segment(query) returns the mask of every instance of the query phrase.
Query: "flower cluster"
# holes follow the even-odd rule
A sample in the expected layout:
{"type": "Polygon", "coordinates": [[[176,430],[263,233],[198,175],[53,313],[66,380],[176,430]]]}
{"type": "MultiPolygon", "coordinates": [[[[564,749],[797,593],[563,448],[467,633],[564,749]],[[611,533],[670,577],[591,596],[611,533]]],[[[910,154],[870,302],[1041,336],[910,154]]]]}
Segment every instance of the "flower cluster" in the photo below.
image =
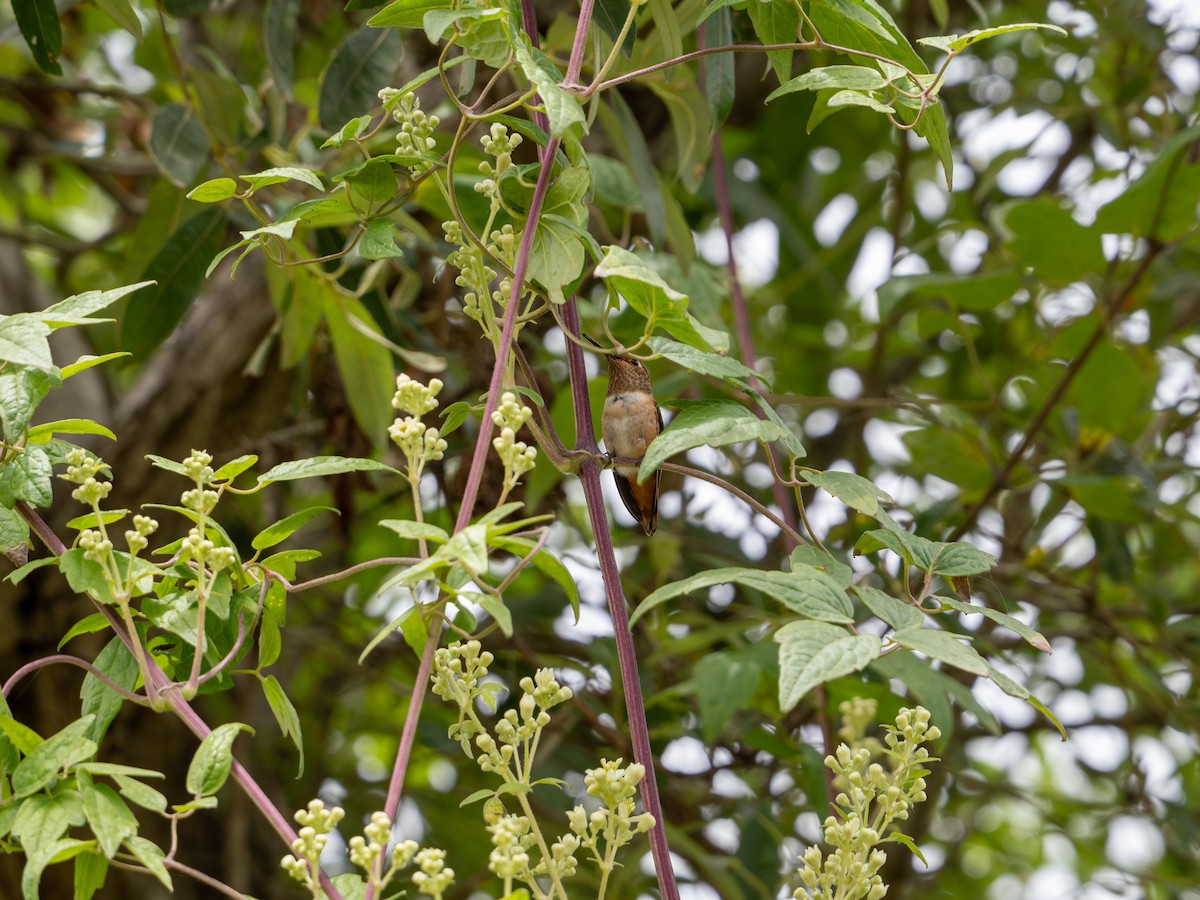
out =
{"type": "Polygon", "coordinates": [[[479,166],[479,170],[485,177],[475,184],[476,191],[492,199],[493,204],[499,203],[499,178],[512,164],[512,152],[522,143],[523,137],[518,133],[510,133],[507,127],[500,123],[493,123],[488,134],[484,135],[481,141],[485,154],[493,158],[495,162],[483,161],[479,166]]]}
{"type": "Polygon", "coordinates": [[[345,814],[341,807],[327,809],[321,800],[315,799],[308,803],[307,808],[296,812],[294,818],[300,826],[297,839],[292,842],[293,853],[282,858],[281,865],[284,871],[311,891],[314,898],[321,897],[318,860],[328,841],[328,837],[345,814]]]}
{"type": "Polygon", "coordinates": [[[647,813],[635,814],[637,787],[646,775],[644,766],[636,763],[622,768],[622,758],[612,761],[602,759],[600,768],[587,770],[584,783],[588,794],[602,804],[588,813],[583,805],[576,806],[568,815],[569,826],[581,844],[592,852],[594,858],[604,872],[610,871],[614,864],[616,852],[639,834],[649,831],[655,824],[654,817],[647,813]]]}
{"type": "Polygon", "coordinates": [[[100,458],[91,456],[81,449],[75,447],[67,456],[68,467],[65,475],[61,476],[66,481],[80,485],[72,491],[72,498],[95,508],[110,492],[112,488],[111,482],[101,482],[95,477],[102,472],[110,472],[109,468],[100,458]]]}
{"type": "MultiPolygon", "coordinates": [[[[392,110],[392,118],[401,126],[397,136],[397,155],[428,157],[436,147],[436,141],[432,136],[439,123],[439,118],[425,113],[420,107],[420,102],[414,92],[409,91],[399,98],[392,110]]],[[[416,176],[434,168],[432,160],[428,162],[418,162],[409,167],[416,176]]],[[[386,105],[394,99],[398,91],[392,88],[385,88],[379,92],[379,97],[386,105]]]]}
{"type": "Polygon", "coordinates": [[[528,446],[525,442],[516,440],[516,432],[531,420],[533,414],[532,409],[519,403],[512,392],[506,392],[502,395],[500,405],[492,414],[493,423],[500,429],[499,435],[493,440],[493,444],[505,467],[505,477],[503,491],[504,496],[514,488],[522,475],[534,467],[537,454],[536,448],[528,446]]]}
{"type": "Polygon", "coordinates": [[[403,418],[397,418],[389,428],[389,436],[407,458],[409,480],[415,484],[420,478],[427,462],[442,460],[448,442],[441,438],[438,428],[426,426],[420,417],[436,408],[438,404],[436,398],[444,384],[435,378],[425,385],[413,380],[404,373],[397,378],[397,389],[392,400],[393,408],[409,414],[403,418]]]}
{"type": "Polygon", "coordinates": [[[825,758],[825,765],[835,773],[840,791],[835,799],[840,815],[827,817],[824,823],[825,840],[834,850],[825,855],[815,846],[805,852],[799,876],[805,886],[795,891],[794,897],[855,900],[879,900],[888,892],[879,872],[887,858],[880,846],[893,823],[907,819],[912,807],[926,799],[924,774],[928,763],[935,761],[921,744],[940,738],[940,729],[930,724],[930,713],[922,707],[901,710],[894,726],[885,726],[884,751],[875,751],[860,738],[867,719],[875,715],[876,702],[858,700],[841,704],[844,724],[841,734],[850,738],[852,745],[841,743],[834,754],[825,758]],[[871,759],[882,754],[889,762],[888,767],[871,759]]]}

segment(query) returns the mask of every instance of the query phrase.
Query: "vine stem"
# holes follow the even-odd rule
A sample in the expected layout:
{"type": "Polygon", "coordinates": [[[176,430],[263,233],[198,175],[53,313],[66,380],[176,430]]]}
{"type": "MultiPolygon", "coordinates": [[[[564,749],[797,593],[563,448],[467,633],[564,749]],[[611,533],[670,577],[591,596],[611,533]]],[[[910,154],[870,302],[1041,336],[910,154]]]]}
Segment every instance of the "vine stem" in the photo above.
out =
{"type": "MultiPolygon", "coordinates": [[[[289,848],[299,838],[284,816],[241,763],[233,758],[231,770],[233,777],[277,834],[289,848]]],[[[164,690],[171,686],[165,674],[157,665],[151,665],[145,673],[149,688],[162,692],[186,727],[202,741],[213,731],[177,690],[164,690]]],[[[33,508],[23,501],[17,501],[14,508],[43,541],[52,554],[59,556],[66,552],[66,546],[33,508]]],[[[132,653],[138,641],[136,632],[130,633],[111,607],[93,601],[114,631],[132,653]]],[[[342,896],[325,873],[320,870],[319,877],[322,888],[329,900],[343,900],[342,896]]]]}
{"type": "Polygon", "coordinates": [[[575,299],[573,295],[567,302],[563,311],[564,322],[572,339],[566,343],[576,429],[576,449],[594,454],[582,462],[579,471],[612,620],[634,757],[645,769],[646,775],[641,784],[643,803],[647,812],[654,817],[655,823],[650,832],[651,849],[661,895],[666,900],[678,900],[679,894],[668,846],[640,680],[624,594],[600,486],[600,470],[594,455],[600,454],[595,434],[580,335],[579,318],[575,299]]]}
{"type": "MultiPolygon", "coordinates": [[[[496,346],[496,357],[469,473],[455,525],[456,533],[467,527],[471,520],[490,444],[492,416],[498,405],[512,346],[516,320],[533,241],[546,195],[549,189],[554,158],[561,143],[561,138],[552,138],[540,156],[542,162],[513,270],[512,286],[499,340],[496,346]]],[[[443,627],[440,618],[434,617],[426,639],[390,780],[385,812],[394,822],[400,800],[425,694],[428,690],[434,655],[441,638],[443,627]]],[[[523,3],[523,16],[526,33],[536,37],[537,28],[531,3],[523,3]]],[[[586,44],[577,38],[568,70],[578,73],[586,44]]],[[[586,31],[592,4],[591,0],[584,0],[579,27],[586,31]]],[[[364,900],[375,900],[374,885],[368,885],[364,900]]]]}

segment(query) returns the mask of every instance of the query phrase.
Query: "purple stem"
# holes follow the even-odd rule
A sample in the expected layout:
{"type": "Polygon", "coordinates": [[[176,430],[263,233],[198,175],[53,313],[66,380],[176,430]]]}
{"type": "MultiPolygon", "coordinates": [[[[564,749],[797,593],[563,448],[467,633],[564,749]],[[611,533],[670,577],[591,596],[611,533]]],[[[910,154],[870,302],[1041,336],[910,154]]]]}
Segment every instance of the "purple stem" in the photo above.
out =
{"type": "MultiPolygon", "coordinates": [[[[245,768],[235,759],[232,764],[232,775],[250,799],[289,848],[298,837],[285,818],[245,768]]],[[[213,731],[179,693],[177,689],[167,691],[172,685],[163,671],[156,666],[151,666],[145,675],[156,689],[163,691],[180,719],[201,741],[213,731]]],[[[54,555],[60,556],[66,551],[66,547],[39,514],[23,501],[17,501],[15,508],[54,555]]],[[[109,605],[95,603],[116,633],[133,653],[133,642],[138,638],[126,630],[124,624],[109,605]]],[[[319,872],[320,883],[329,900],[343,900],[342,896],[324,872],[319,872]]]]}
{"type": "MultiPolygon", "coordinates": [[[[635,760],[645,767],[646,775],[641,784],[644,807],[656,820],[650,832],[651,848],[661,895],[666,900],[678,900],[679,895],[666,836],[664,818],[656,781],[655,762],[650,742],[635,651],[629,626],[627,601],[624,595],[601,490],[599,469],[594,459],[586,459],[579,470],[614,629],[620,671],[635,760]]],[[[598,454],[580,336],[579,321],[575,298],[571,296],[564,309],[564,323],[575,339],[566,341],[576,429],[576,449],[598,454]]]]}
{"type": "MultiPolygon", "coordinates": [[[[540,48],[540,39],[536,22],[536,13],[534,7],[534,0],[521,0],[522,19],[524,28],[534,48],[540,48]]],[[[534,114],[534,120],[538,127],[548,134],[550,129],[548,117],[544,111],[536,110],[534,114]]],[[[544,163],[546,158],[543,148],[539,146],[538,151],[540,160],[544,163]]]]}
{"type": "Polygon", "coordinates": [[[16,671],[3,686],[2,693],[6,699],[15,685],[26,675],[41,668],[58,663],[64,663],[84,669],[114,691],[126,699],[143,706],[149,706],[149,699],[132,692],[115,683],[90,663],[78,657],[66,654],[57,654],[31,661],[16,671]]]}
{"type": "MultiPolygon", "coordinates": [[[[490,445],[492,415],[498,404],[513,338],[514,327],[533,241],[544,200],[549,188],[554,157],[561,143],[560,139],[552,137],[547,147],[538,153],[542,163],[513,271],[512,287],[503,325],[471,467],[456,521],[455,532],[462,531],[470,522],[490,445]]],[[[435,618],[428,634],[419,666],[390,779],[385,811],[391,820],[395,820],[413,747],[424,697],[428,687],[433,658],[441,637],[441,620],[435,618]]],[[[532,3],[522,0],[523,25],[536,43],[537,30],[532,3]]],[[[368,885],[364,900],[374,900],[375,892],[373,885],[368,885]]],[[[576,61],[573,50],[572,65],[576,61]]]]}

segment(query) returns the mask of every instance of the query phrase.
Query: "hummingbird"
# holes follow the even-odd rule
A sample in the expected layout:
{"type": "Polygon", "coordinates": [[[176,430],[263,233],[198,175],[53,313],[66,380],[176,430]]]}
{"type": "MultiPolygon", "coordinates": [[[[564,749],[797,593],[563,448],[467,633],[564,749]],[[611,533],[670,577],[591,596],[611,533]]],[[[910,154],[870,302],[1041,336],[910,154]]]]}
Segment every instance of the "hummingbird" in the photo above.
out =
{"type": "MultiPolygon", "coordinates": [[[[601,432],[609,455],[618,458],[639,460],[643,458],[650,443],[663,429],[662,415],[653,395],[648,373],[641,361],[625,356],[609,355],[609,382],[601,419],[601,432]]],[[[659,474],[656,470],[643,484],[637,484],[637,465],[616,465],[614,469],[615,484],[626,509],[641,525],[647,536],[656,531],[658,516],[659,474]]]]}

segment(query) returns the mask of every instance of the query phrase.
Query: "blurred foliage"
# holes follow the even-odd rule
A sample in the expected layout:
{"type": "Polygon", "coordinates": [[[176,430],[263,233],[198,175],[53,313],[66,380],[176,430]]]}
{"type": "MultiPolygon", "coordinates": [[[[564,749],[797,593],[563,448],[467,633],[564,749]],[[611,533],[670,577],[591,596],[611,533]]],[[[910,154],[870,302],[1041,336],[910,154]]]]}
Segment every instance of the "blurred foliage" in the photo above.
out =
{"type": "MultiPolygon", "coordinates": [[[[845,109],[807,133],[816,97],[802,90],[765,103],[779,76],[843,61],[832,53],[734,56],[731,74],[705,65],[709,80],[733,76],[734,102],[710,92],[722,129],[755,345],[784,419],[798,427],[813,467],[859,472],[891,495],[931,540],[968,539],[998,557],[999,567],[971,585],[980,601],[1030,623],[1051,642],[1049,657],[982,616],[939,616],[1031,689],[1068,727],[1068,743],[1030,707],[956,669],[913,671],[912,656],[889,656],[781,713],[764,596],[720,585],[645,614],[635,631],[671,846],[712,897],[769,897],[819,832],[821,723],[854,695],[877,699],[882,721],[920,701],[942,731],[929,798],[905,829],[931,862],[928,870],[898,847],[884,872],[891,897],[1195,897],[1200,824],[1197,458],[1200,299],[1199,19],[1189,4],[1127,0],[884,3],[910,38],[1015,22],[1053,22],[1070,33],[1022,32],[987,40],[953,63],[941,93],[955,155],[952,193],[931,148],[867,109],[845,109]]],[[[336,270],[352,301],[303,274],[248,258],[231,284],[227,262],[205,281],[209,259],[259,222],[184,198],[198,182],[290,165],[329,165],[320,145],[345,121],[369,113],[378,87],[400,85],[436,64],[436,48],[417,30],[366,29],[370,4],[165,2],[162,9],[113,0],[68,5],[61,17],[61,78],[42,75],[14,23],[0,18],[0,254],[5,314],[72,294],[156,277],[158,291],[124,300],[115,325],[87,328],[88,352],[137,351],[85,400],[124,442],[105,450],[126,505],[165,499],[145,485],[139,426],[156,449],[208,446],[220,462],[251,451],[270,461],[329,452],[359,457],[384,444],[391,368],[440,372],[446,402],[477,403],[493,362],[443,273],[445,198],[420,187],[396,218],[394,251],[336,270]],[[259,308],[275,307],[263,326],[197,327],[207,311],[259,308]],[[217,371],[183,366],[188,340],[217,371]],[[171,420],[124,411],[180,408],[171,420]]],[[[257,725],[238,753],[286,810],[320,793],[357,822],[380,806],[417,662],[399,636],[382,644],[362,667],[356,657],[396,604],[377,570],[292,598],[277,675],[305,722],[306,771],[255,689],[206,698],[205,714],[257,725]]],[[[586,145],[611,161],[597,168],[591,230],[607,243],[651,242],[675,255],[667,281],[687,291],[698,318],[732,327],[696,66],[628,87],[599,111],[586,145]]],[[[541,460],[523,499],[562,521],[553,543],[579,580],[586,609],[576,628],[566,595],[528,571],[508,591],[516,635],[489,634],[493,675],[511,686],[537,666],[554,666],[575,692],[543,737],[545,772],[579,792],[582,771],[601,755],[631,757],[616,661],[581,499],[541,460]]],[[[658,534],[618,531],[627,592],[635,603],[668,582],[720,567],[781,568],[787,553],[775,527],[699,483],[665,477],[658,534]]],[[[248,497],[226,529],[246,545],[267,517],[325,504],[343,515],[316,518],[301,536],[326,554],[312,575],[408,550],[378,520],[412,518],[407,486],[370,473],[248,497]]],[[[431,699],[425,705],[400,823],[410,836],[447,848],[459,873],[483,872],[488,845],[464,838],[459,800],[487,783],[446,736],[456,712],[431,699]]],[[[232,798],[228,834],[187,832],[183,858],[262,898],[296,896],[262,861],[283,852],[232,798]]],[[[46,653],[85,609],[55,594],[49,578],[2,586],[4,673],[46,653]]],[[[804,495],[819,537],[896,596],[905,589],[884,556],[848,557],[872,521],[811,488],[804,495]]],[[[639,22],[632,66],[675,44],[691,50],[703,3],[651,3],[639,22]]],[[[560,434],[572,433],[560,336],[540,325],[521,336],[560,434]]],[[[449,530],[473,442],[471,426],[452,434],[430,521],[449,530]]],[[[124,711],[113,729],[134,763],[159,756],[161,723],[124,711]]],[[[763,462],[736,455],[693,456],[770,503],[770,475],[763,462]]],[[[660,399],[699,399],[719,391],[662,360],[650,365],[660,399]]],[[[754,41],[763,7],[755,0],[709,18],[706,35],[754,41]]],[[[558,4],[538,4],[545,51],[563,61],[575,22],[558,4]]],[[[49,734],[71,713],[18,691],[11,702],[20,719],[49,734]]],[[[348,241],[344,209],[310,222],[309,243],[331,255],[348,241]]],[[[652,880],[633,859],[613,876],[614,897],[649,891],[652,880]]],[[[313,196],[296,180],[263,188],[278,212],[313,196]]],[[[596,324],[605,293],[589,280],[580,289],[585,324],[596,324]]],[[[152,896],[114,871],[100,896],[152,896]]],[[[0,867],[0,896],[18,896],[19,871],[0,867]]],[[[212,895],[179,878],[179,897],[212,895]]],[[[464,145],[463,174],[484,158],[464,145]]]]}

